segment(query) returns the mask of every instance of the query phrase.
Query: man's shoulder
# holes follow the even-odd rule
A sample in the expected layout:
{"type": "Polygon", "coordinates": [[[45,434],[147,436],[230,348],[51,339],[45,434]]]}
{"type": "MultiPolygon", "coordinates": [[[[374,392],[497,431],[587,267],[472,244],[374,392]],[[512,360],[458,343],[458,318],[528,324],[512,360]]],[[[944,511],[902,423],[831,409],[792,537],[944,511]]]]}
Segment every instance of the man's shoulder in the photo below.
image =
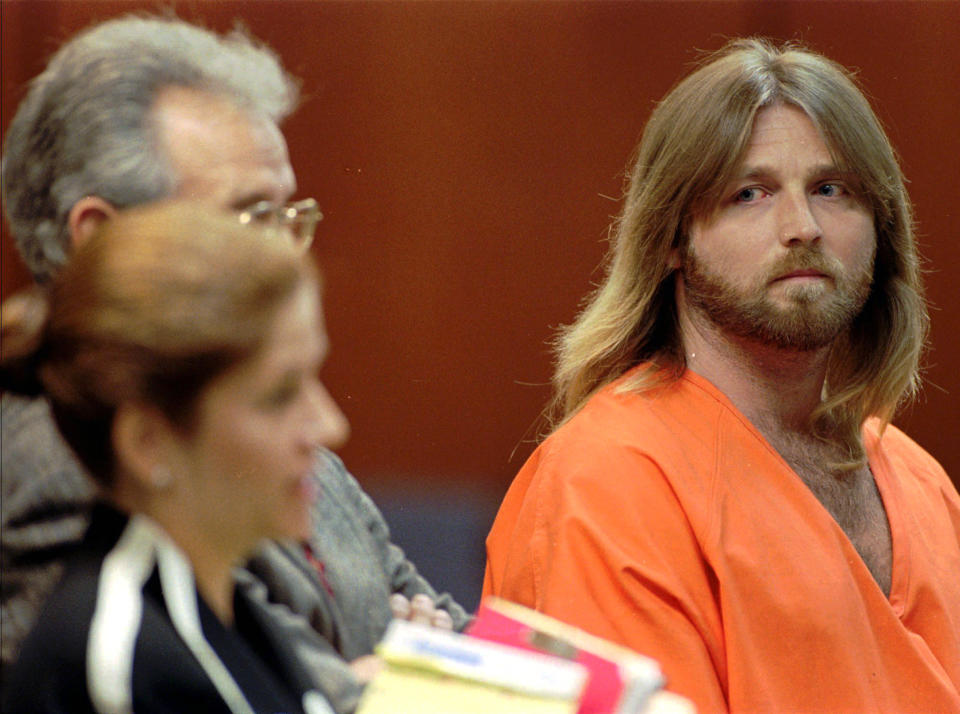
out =
{"type": "Polygon", "coordinates": [[[574,444],[647,450],[656,452],[698,442],[714,445],[719,421],[724,418],[738,416],[724,396],[709,383],[688,371],[681,376],[638,388],[632,370],[596,393],[571,417],[548,437],[545,443],[552,444],[552,448],[574,444]]]}
{"type": "Polygon", "coordinates": [[[916,478],[921,478],[936,484],[950,483],[950,478],[935,457],[898,427],[890,424],[883,427],[879,419],[870,419],[864,424],[863,433],[865,446],[869,460],[884,458],[890,463],[895,472],[901,474],[910,473],[916,478]]]}
{"type": "Polygon", "coordinates": [[[43,397],[26,397],[5,393],[0,400],[0,430],[2,430],[2,455],[4,474],[8,474],[8,468],[16,468],[18,464],[58,464],[66,460],[75,465],[75,459],[58,431],[48,402],[43,397]]]}
{"type": "Polygon", "coordinates": [[[38,508],[45,513],[51,510],[51,504],[66,504],[71,508],[88,508],[95,495],[95,487],[59,433],[46,400],[39,398],[27,398],[5,394],[0,401],[0,422],[2,445],[0,452],[4,522],[8,523],[11,518],[21,519],[20,514],[31,513],[38,508]]]}
{"type": "Polygon", "coordinates": [[[0,415],[2,415],[2,428],[5,444],[8,438],[15,438],[31,434],[38,427],[56,429],[47,400],[41,397],[29,397],[6,392],[0,398],[0,415]]]}
{"type": "Polygon", "coordinates": [[[313,504],[314,518],[320,528],[328,524],[324,521],[339,522],[345,520],[366,519],[370,510],[376,508],[368,496],[357,481],[349,472],[339,457],[326,448],[320,448],[316,451],[312,474],[319,493],[313,504]]]}

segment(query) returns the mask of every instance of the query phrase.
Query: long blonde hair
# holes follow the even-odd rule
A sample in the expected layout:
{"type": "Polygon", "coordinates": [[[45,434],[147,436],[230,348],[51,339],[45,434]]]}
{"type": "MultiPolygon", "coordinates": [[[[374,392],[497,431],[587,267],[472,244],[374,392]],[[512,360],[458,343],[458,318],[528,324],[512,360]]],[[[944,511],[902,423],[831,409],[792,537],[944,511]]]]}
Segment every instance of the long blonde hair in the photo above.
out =
{"type": "Polygon", "coordinates": [[[831,351],[823,402],[813,416],[813,433],[845,447],[851,464],[864,458],[858,433],[865,419],[873,414],[888,422],[903,400],[914,395],[919,385],[919,362],[927,332],[928,321],[914,239],[911,206],[894,150],[869,104],[848,71],[823,56],[789,43],[779,48],[760,38],[734,40],[707,58],[660,102],[646,125],[629,179],[623,210],[613,229],[604,282],[587,298],[577,320],[559,331],[556,341],[555,395],[549,411],[555,424],[568,419],[596,391],[643,361],[652,365],[621,385],[625,390],[645,390],[685,370],[674,303],[674,272],[669,259],[672,251],[685,249],[690,218],[713,209],[746,150],[758,109],[782,102],[800,107],[818,128],[839,168],[858,177],[863,199],[873,212],[878,244],[873,289],[863,311],[831,351]]]}

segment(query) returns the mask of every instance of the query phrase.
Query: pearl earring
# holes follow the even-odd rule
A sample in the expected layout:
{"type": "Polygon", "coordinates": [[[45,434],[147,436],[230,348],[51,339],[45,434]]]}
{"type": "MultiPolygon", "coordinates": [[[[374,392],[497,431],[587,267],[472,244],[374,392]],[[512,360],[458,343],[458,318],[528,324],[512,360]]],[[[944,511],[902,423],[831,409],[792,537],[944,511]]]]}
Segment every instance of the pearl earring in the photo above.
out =
{"type": "Polygon", "coordinates": [[[173,475],[170,469],[163,465],[155,465],[151,471],[150,478],[152,485],[159,490],[165,490],[171,486],[173,482],[173,475]]]}

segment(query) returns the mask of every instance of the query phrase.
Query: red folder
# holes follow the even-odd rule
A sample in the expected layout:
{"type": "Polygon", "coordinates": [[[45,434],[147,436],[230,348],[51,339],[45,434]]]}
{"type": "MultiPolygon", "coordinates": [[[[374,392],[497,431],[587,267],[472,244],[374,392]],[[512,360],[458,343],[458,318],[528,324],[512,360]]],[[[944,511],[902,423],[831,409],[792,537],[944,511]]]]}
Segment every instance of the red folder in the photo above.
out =
{"type": "Polygon", "coordinates": [[[660,668],[654,660],[525,607],[493,597],[483,599],[474,621],[465,632],[471,636],[517,647],[521,649],[546,653],[576,661],[586,667],[589,673],[588,681],[580,700],[578,714],[612,714],[641,712],[649,697],[663,686],[664,681],[660,668]]]}

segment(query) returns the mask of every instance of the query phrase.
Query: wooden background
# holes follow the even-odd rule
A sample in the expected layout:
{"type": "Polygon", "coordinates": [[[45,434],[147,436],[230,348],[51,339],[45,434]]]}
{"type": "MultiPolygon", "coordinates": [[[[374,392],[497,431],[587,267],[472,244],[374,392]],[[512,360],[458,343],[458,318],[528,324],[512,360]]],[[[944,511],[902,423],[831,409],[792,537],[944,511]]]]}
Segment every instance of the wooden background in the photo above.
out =
{"type": "MultiPolygon", "coordinates": [[[[338,2],[282,0],[199,2],[169,4],[183,17],[225,30],[237,18],[279,51],[288,69],[303,80],[304,103],[285,128],[302,195],[316,196],[325,214],[315,249],[327,277],[327,312],[334,348],[324,379],[351,419],[354,437],[341,454],[362,483],[381,498],[435,497],[450,505],[451,529],[470,521],[472,561],[499,499],[532,448],[538,414],[549,395],[550,355],[547,343],[554,327],[571,319],[582,296],[597,279],[609,221],[619,210],[624,171],[650,110],[703,50],[715,49],[729,37],[753,34],[802,41],[858,72],[902,159],[916,208],[934,322],[923,398],[898,421],[960,479],[960,348],[956,282],[960,266],[957,224],[957,185],[960,178],[960,2],[338,2]]],[[[157,10],[156,2],[2,0],[2,125],[4,131],[27,84],[57,46],[79,28],[127,10],[157,10]]],[[[0,247],[3,297],[29,281],[4,227],[0,247]]]]}

